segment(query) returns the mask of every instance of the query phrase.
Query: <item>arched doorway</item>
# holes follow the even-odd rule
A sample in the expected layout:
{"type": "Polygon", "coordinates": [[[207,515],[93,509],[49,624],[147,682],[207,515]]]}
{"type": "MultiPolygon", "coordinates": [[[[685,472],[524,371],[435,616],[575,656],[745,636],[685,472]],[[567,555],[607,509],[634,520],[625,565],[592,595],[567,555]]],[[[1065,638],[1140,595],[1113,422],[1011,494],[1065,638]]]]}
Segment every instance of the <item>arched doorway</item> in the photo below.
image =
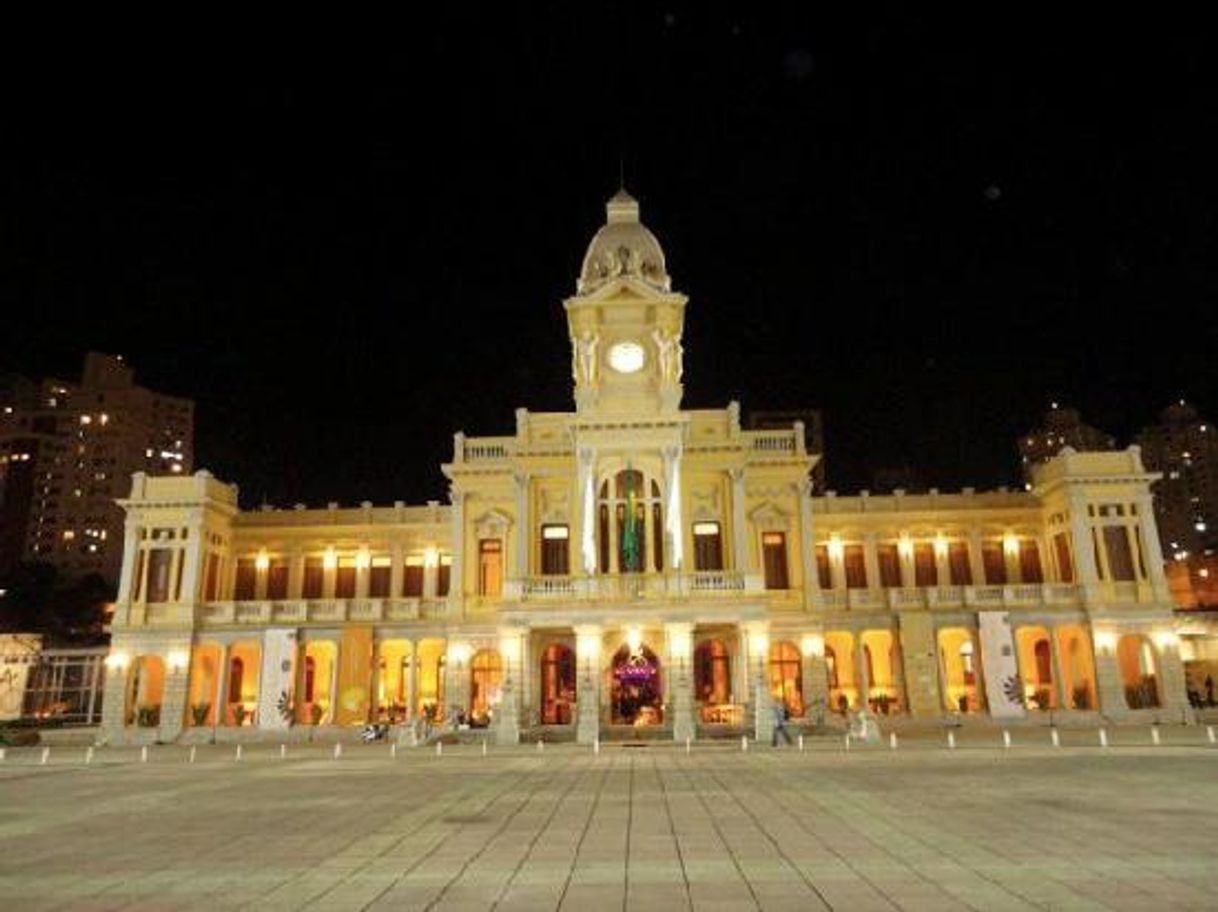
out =
{"type": "Polygon", "coordinates": [[[470,667],[471,680],[470,707],[471,722],[474,726],[481,727],[488,724],[493,710],[500,702],[502,693],[503,667],[499,651],[492,649],[482,649],[474,654],[470,667]]]}
{"type": "Polygon", "coordinates": [[[547,647],[542,653],[540,663],[541,697],[541,723],[548,725],[567,725],[571,723],[576,697],[576,680],[574,654],[570,648],[562,644],[555,643],[547,647]]]}
{"type": "Polygon", "coordinates": [[[611,671],[612,678],[611,693],[611,720],[613,724],[646,725],[660,724],[663,719],[663,687],[659,661],[654,652],[645,645],[640,645],[637,651],[632,651],[629,645],[623,645],[614,656],[611,671]]]}
{"type": "Polygon", "coordinates": [[[1118,643],[1117,652],[1118,662],[1121,672],[1127,706],[1131,709],[1155,708],[1161,706],[1158,690],[1154,649],[1149,640],[1144,635],[1123,635],[1118,643]]]}
{"type": "Polygon", "coordinates": [[[136,725],[140,727],[151,728],[159,726],[165,675],[165,663],[161,657],[153,655],[139,656],[132,664],[127,683],[125,719],[127,725],[136,725]]]}
{"type": "Polygon", "coordinates": [[[732,704],[731,667],[731,653],[721,639],[713,638],[698,642],[694,652],[694,678],[695,698],[699,704],[701,718],[704,723],[713,724],[732,723],[736,721],[735,708],[732,704]]]}
{"type": "Polygon", "coordinates": [[[802,657],[798,648],[792,643],[784,641],[771,644],[769,652],[769,685],[772,698],[776,701],[781,701],[791,717],[802,718],[804,714],[802,690],[802,657]]]}
{"type": "Polygon", "coordinates": [[[939,631],[938,638],[940,671],[942,686],[942,694],[946,709],[963,714],[981,711],[981,679],[977,651],[972,630],[963,628],[948,628],[939,631]]]}

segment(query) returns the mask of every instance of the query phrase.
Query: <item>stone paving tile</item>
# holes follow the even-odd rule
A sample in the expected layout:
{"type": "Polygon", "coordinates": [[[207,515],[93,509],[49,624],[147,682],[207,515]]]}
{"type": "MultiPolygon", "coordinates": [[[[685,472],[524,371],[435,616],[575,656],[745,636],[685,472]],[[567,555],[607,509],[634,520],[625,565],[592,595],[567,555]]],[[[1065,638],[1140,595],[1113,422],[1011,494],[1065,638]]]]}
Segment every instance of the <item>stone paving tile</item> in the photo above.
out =
{"type": "Polygon", "coordinates": [[[145,765],[131,751],[100,751],[93,767],[61,756],[43,768],[33,752],[12,751],[0,768],[0,904],[5,909],[319,909],[677,910],[726,909],[1205,909],[1218,908],[1218,751],[1204,748],[981,747],[949,751],[927,744],[904,751],[839,750],[819,744],[805,753],[699,745],[692,754],[665,746],[632,751],[555,746],[544,753],[453,748],[443,758],[354,747],[334,762],[324,746],[296,745],[286,761],[271,746],[249,748],[238,765],[228,749],[201,747],[197,764],[187,765],[183,748],[154,746],[145,765]]]}

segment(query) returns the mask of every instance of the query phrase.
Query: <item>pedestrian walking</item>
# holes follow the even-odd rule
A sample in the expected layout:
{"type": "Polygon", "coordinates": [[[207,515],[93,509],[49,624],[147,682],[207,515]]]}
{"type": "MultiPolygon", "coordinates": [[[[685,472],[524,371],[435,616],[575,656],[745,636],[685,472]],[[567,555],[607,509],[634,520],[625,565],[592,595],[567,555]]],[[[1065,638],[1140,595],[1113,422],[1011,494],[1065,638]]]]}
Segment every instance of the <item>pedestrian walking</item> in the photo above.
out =
{"type": "Polygon", "coordinates": [[[778,743],[778,738],[780,735],[788,746],[792,745],[792,740],[786,727],[786,723],[788,718],[788,711],[784,701],[776,701],[772,703],[775,720],[772,736],[771,747],[777,747],[778,743]]]}

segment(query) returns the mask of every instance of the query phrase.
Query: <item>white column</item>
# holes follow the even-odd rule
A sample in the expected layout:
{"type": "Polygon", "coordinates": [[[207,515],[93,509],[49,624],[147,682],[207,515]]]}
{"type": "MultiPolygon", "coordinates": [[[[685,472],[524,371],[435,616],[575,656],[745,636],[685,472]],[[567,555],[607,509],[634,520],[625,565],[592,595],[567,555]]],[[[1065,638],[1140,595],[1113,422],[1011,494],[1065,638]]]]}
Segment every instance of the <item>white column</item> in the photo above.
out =
{"type": "Polygon", "coordinates": [[[124,538],[123,553],[117,601],[122,602],[131,602],[134,591],[134,571],[139,544],[139,524],[129,515],[124,524],[124,538]]]}
{"type": "Polygon", "coordinates": [[[188,528],[189,532],[183,556],[184,562],[182,573],[181,600],[188,603],[195,603],[199,596],[199,581],[201,564],[206,553],[206,543],[204,538],[203,519],[201,511],[192,511],[188,528]]]}
{"type": "Polygon", "coordinates": [[[465,493],[457,491],[450,491],[451,509],[451,555],[449,596],[450,604],[455,601],[458,605],[462,601],[465,590],[464,556],[465,544],[465,493]]]}
{"type": "Polygon", "coordinates": [[[304,598],[303,589],[305,558],[303,549],[297,547],[290,550],[289,559],[288,599],[300,599],[304,598]]]}
{"type": "MultiPolygon", "coordinates": [[[[811,607],[813,593],[817,592],[819,583],[814,554],[814,531],[811,504],[812,480],[805,476],[798,483],[800,535],[798,544],[803,581],[802,588],[805,594],[805,607],[811,607]]],[[[802,441],[802,429],[799,430],[798,439],[802,441]]]]}
{"type": "Polygon", "coordinates": [[[578,711],[576,725],[576,739],[579,744],[590,744],[599,740],[601,659],[602,631],[599,625],[581,625],[575,627],[577,650],[577,699],[578,711]]]}
{"type": "Polygon", "coordinates": [[[867,577],[867,588],[872,589],[879,589],[883,586],[878,558],[878,537],[876,533],[866,533],[863,538],[865,569],[867,577]]]}
{"type": "Polygon", "coordinates": [[[732,482],[732,513],[734,565],[737,571],[748,574],[754,570],[754,563],[749,545],[749,538],[745,513],[745,469],[739,468],[730,470],[732,482]]]}
{"type": "Polygon", "coordinates": [[[580,520],[580,553],[583,572],[590,575],[598,572],[598,558],[596,538],[596,527],[597,523],[595,491],[595,452],[590,448],[584,447],[579,450],[579,490],[578,495],[581,499],[580,520]]]}
{"type": "Polygon", "coordinates": [[[391,545],[390,570],[390,580],[388,597],[394,599],[402,597],[404,574],[404,550],[401,541],[394,541],[391,545]]]}
{"type": "Polygon", "coordinates": [[[1164,559],[1154,517],[1152,496],[1148,493],[1139,496],[1134,500],[1138,512],[1137,521],[1143,548],[1143,557],[1149,580],[1152,586],[1156,599],[1168,603],[1170,599],[1164,568],[1164,559]]]}
{"type": "Polygon", "coordinates": [[[682,513],[681,469],[681,449],[677,447],[669,447],[664,452],[667,504],[664,511],[669,555],[669,565],[672,570],[682,569],[684,562],[684,538],[685,534],[682,513]]]}
{"type": "Polygon", "coordinates": [[[516,551],[514,566],[516,579],[523,580],[529,575],[531,544],[531,532],[533,525],[530,513],[530,475],[526,473],[517,473],[514,477],[516,489],[516,504],[517,508],[515,545],[516,551]]]}
{"type": "Polygon", "coordinates": [[[983,538],[979,528],[973,526],[968,533],[968,557],[971,577],[973,586],[983,586],[987,583],[985,573],[983,555],[983,538]]]}
{"type": "Polygon", "coordinates": [[[1081,493],[1074,493],[1070,499],[1070,532],[1077,582],[1094,584],[1099,581],[1099,568],[1095,560],[1096,551],[1092,537],[1086,499],[1081,493]]]}
{"type": "Polygon", "coordinates": [[[681,743],[696,736],[692,677],[693,651],[692,623],[671,623],[665,625],[668,648],[668,666],[670,670],[668,677],[668,704],[671,708],[671,722],[674,741],[681,743]]]}

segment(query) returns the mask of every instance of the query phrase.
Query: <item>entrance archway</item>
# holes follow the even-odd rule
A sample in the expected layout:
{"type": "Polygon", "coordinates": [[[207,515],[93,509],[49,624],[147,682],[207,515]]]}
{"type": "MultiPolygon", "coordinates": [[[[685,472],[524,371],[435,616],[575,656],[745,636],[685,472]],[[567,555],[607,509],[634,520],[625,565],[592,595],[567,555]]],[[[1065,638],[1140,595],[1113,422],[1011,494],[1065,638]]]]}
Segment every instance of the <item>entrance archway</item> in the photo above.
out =
{"type": "Polygon", "coordinates": [[[548,725],[567,725],[571,723],[576,694],[576,680],[574,654],[570,647],[556,643],[547,647],[542,653],[540,664],[541,694],[541,723],[548,725]]]}
{"type": "Polygon", "coordinates": [[[660,724],[663,720],[663,686],[659,658],[645,645],[640,645],[636,653],[627,645],[623,645],[614,656],[611,669],[611,723],[634,726],[660,724]]]}

